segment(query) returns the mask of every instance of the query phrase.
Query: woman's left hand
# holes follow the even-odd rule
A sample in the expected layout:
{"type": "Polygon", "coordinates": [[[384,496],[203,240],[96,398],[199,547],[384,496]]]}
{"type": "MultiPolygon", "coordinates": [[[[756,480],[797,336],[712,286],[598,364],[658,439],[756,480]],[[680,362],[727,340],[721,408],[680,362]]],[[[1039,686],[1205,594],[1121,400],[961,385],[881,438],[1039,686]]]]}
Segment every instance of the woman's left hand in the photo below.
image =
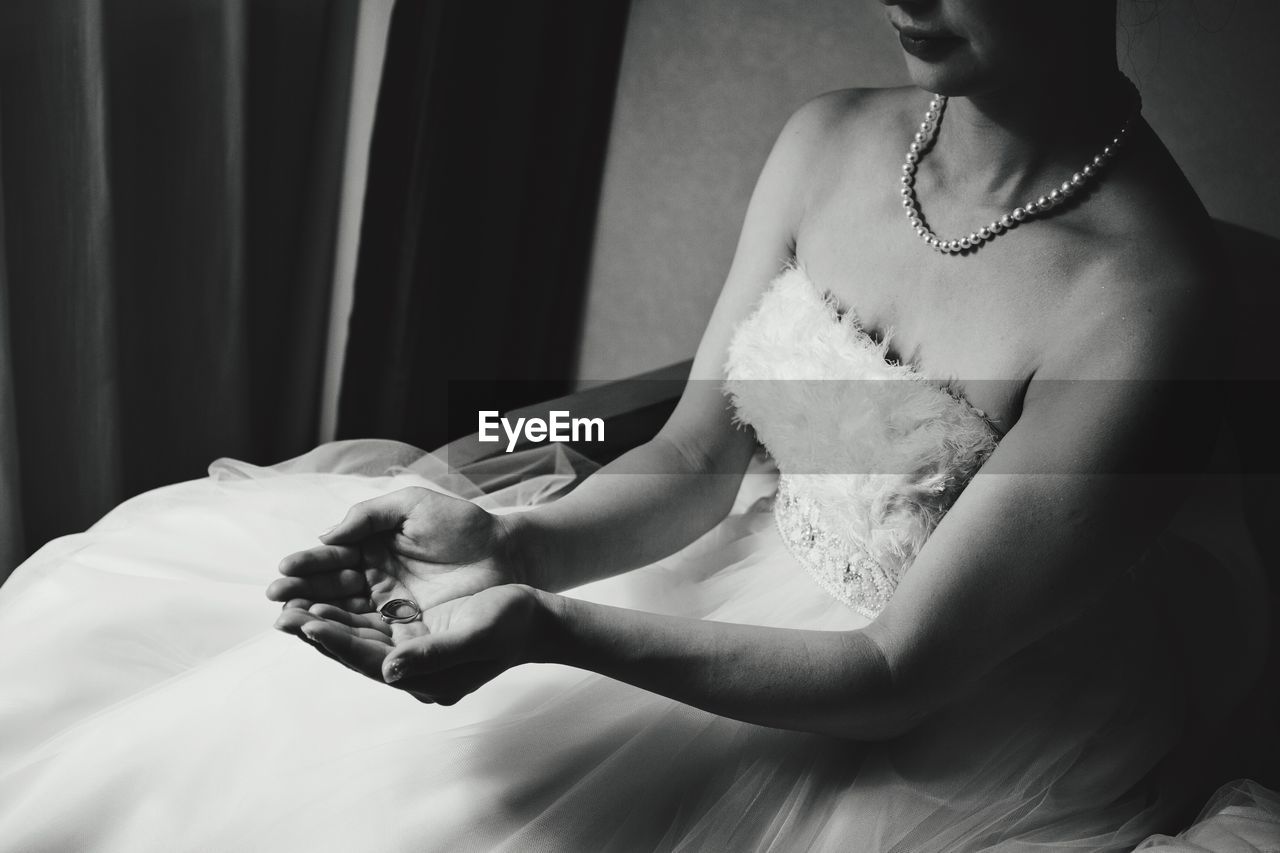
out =
{"type": "Polygon", "coordinates": [[[451,705],[514,665],[539,660],[552,620],[545,594],[524,585],[503,585],[443,603],[423,613],[420,621],[386,625],[377,613],[354,613],[322,603],[305,610],[291,607],[280,619],[291,623],[283,629],[300,635],[327,655],[374,680],[388,683],[427,703],[451,705]]]}

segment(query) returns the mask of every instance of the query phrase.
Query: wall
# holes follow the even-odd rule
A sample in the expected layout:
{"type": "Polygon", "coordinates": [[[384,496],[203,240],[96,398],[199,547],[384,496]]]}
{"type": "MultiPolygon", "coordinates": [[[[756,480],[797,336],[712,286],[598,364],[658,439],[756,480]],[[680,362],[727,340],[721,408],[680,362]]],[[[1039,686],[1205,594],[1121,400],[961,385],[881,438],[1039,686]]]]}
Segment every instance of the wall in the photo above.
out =
{"type": "MultiPolygon", "coordinates": [[[[617,378],[691,357],[727,270],[754,180],[781,125],[798,104],[820,91],[851,86],[895,85],[907,82],[899,50],[880,3],[870,0],[633,0],[601,201],[578,372],[581,381],[617,378]]],[[[1270,0],[1121,0],[1123,27],[1118,38],[1124,67],[1143,91],[1146,118],[1164,138],[1213,215],[1280,237],[1276,152],[1280,145],[1280,66],[1272,40],[1280,28],[1280,4],[1270,0]]]]}

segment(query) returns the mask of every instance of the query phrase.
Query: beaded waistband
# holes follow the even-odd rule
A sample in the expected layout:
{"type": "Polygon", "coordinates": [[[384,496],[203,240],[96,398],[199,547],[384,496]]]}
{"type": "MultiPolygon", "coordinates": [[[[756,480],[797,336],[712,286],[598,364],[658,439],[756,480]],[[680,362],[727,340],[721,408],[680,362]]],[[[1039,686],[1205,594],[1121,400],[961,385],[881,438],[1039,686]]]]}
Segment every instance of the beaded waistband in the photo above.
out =
{"type": "Polygon", "coordinates": [[[866,550],[831,531],[817,507],[783,475],[780,479],[774,509],[775,522],[784,542],[792,554],[818,585],[835,598],[864,616],[874,619],[887,603],[897,583],[866,550]]]}

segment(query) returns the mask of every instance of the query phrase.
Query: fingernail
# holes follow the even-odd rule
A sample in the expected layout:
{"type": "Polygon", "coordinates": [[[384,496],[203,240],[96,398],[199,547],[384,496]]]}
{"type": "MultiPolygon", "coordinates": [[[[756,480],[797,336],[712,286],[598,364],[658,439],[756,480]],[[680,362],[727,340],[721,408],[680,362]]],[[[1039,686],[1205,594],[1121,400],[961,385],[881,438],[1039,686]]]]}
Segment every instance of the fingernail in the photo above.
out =
{"type": "Polygon", "coordinates": [[[315,639],[316,631],[309,622],[301,627],[301,632],[310,639],[315,639]]]}
{"type": "Polygon", "coordinates": [[[322,539],[326,536],[333,532],[339,526],[336,524],[331,526],[317,536],[322,539]]]}

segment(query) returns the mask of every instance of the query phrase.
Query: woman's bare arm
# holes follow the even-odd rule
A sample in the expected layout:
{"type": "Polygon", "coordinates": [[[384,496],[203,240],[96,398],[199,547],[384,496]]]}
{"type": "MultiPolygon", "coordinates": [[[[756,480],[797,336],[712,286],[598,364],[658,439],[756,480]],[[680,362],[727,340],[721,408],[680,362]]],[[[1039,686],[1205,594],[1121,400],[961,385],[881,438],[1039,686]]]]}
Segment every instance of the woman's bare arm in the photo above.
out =
{"type": "Polygon", "coordinates": [[[1187,317],[1134,342],[1082,344],[1051,355],[1029,390],[1021,418],[928,541],[886,608],[868,628],[850,632],[821,632],[763,628],[657,616],[547,596],[551,627],[539,659],[581,667],[722,715],[760,724],[860,738],[878,738],[906,730],[995,666],[1086,609],[1133,562],[1175,511],[1196,463],[1212,439],[1212,418],[1198,417],[1184,396],[1189,384],[1167,381],[1181,372],[1192,319],[1187,317]],[[1153,445],[1167,455],[1152,459],[1153,445]]]}
{"type": "Polygon", "coordinates": [[[523,582],[545,590],[564,590],[664,558],[698,537],[727,515],[754,447],[754,436],[732,424],[728,403],[721,392],[722,369],[733,330],[790,255],[812,177],[823,172],[818,159],[831,149],[831,130],[847,111],[849,96],[839,93],[817,98],[796,111],[779,136],[754,190],[731,269],[697,353],[688,385],[668,422],[657,437],[595,473],[569,495],[545,507],[515,515],[493,516],[469,503],[427,489],[409,488],[354,505],[340,523],[320,536],[321,545],[283,558],[281,575],[266,591],[272,600],[370,606],[371,587],[363,580],[361,547],[375,537],[386,537],[398,562],[393,574],[429,606],[499,583],[523,582]]]}
{"type": "Polygon", "coordinates": [[[786,124],[767,160],[750,202],[732,266],[694,360],[690,380],[672,416],[657,437],[602,468],[570,494],[546,508],[506,517],[513,552],[526,555],[525,579],[533,586],[557,591],[654,562],[688,544],[721,520],[728,512],[754,448],[754,436],[732,424],[730,408],[720,388],[731,333],[790,255],[814,164],[841,109],[838,96],[822,96],[801,107],[786,124]]]}
{"type": "Polygon", "coordinates": [[[1185,361],[1205,362],[1195,336],[1197,309],[1161,311],[1185,316],[1140,319],[1078,328],[1076,342],[1049,353],[1029,388],[1022,415],[931,536],[879,617],[866,628],[845,633],[769,628],[664,616],[579,601],[521,585],[502,585],[445,604],[426,612],[427,633],[395,647],[370,643],[345,619],[333,624],[324,613],[308,614],[304,632],[326,650],[373,678],[384,679],[428,702],[455,702],[510,666],[528,662],[560,663],[586,669],[718,714],[752,723],[858,739],[878,739],[906,731],[1004,661],[1084,611],[1131,566],[1174,513],[1213,437],[1214,402],[1186,396],[1197,389],[1185,361]]]}

